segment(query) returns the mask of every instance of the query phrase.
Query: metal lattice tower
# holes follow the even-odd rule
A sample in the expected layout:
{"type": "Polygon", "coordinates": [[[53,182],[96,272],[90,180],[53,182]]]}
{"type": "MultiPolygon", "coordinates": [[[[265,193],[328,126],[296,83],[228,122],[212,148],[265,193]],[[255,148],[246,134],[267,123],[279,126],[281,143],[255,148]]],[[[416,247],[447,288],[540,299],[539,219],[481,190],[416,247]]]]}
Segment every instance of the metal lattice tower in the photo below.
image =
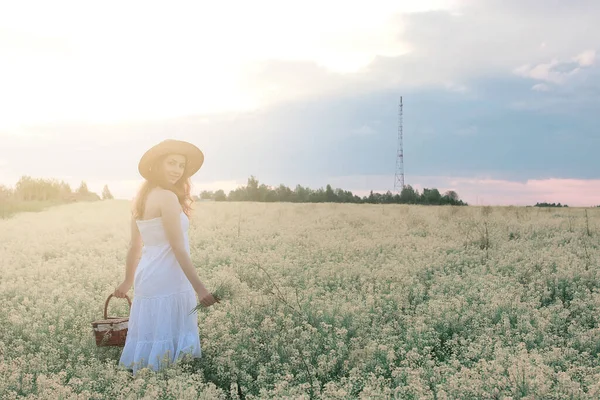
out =
{"type": "Polygon", "coordinates": [[[396,162],[396,167],[394,187],[394,191],[399,194],[400,194],[405,185],[404,182],[404,172],[403,149],[403,108],[402,95],[400,98],[398,114],[398,144],[396,162]]]}

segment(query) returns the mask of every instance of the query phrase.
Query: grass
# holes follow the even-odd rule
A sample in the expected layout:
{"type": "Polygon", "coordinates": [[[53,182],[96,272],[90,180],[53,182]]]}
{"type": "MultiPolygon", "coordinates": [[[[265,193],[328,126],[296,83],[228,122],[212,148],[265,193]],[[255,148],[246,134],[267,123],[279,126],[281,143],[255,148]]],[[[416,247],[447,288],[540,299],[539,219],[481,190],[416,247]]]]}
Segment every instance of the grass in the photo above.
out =
{"type": "Polygon", "coordinates": [[[28,212],[40,212],[45,210],[53,206],[60,205],[66,203],[56,200],[51,200],[45,201],[37,200],[25,201],[21,201],[9,199],[0,199],[0,219],[6,219],[11,217],[19,213],[28,212]]]}
{"type": "MultiPolygon", "coordinates": [[[[121,349],[98,349],[94,344],[90,323],[101,315],[106,297],[122,279],[129,234],[129,202],[113,200],[53,207],[37,214],[25,213],[0,221],[0,372],[0,397],[61,398],[320,398],[327,399],[370,398],[437,399],[464,398],[596,398],[600,396],[600,210],[572,208],[557,210],[515,207],[448,207],[395,205],[222,203],[196,203],[189,230],[191,257],[204,284],[222,300],[198,313],[203,358],[156,373],[147,370],[134,379],[116,365],[121,349]]],[[[127,302],[111,303],[111,315],[127,314],[127,302]]]]}

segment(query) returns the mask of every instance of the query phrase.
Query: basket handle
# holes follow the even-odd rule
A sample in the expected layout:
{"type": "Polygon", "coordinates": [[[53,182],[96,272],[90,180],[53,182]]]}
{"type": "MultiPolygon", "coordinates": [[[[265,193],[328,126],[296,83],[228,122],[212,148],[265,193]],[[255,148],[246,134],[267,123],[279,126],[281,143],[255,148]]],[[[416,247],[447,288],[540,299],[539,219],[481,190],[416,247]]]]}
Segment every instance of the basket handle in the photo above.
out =
{"type": "MultiPolygon", "coordinates": [[[[113,297],[113,294],[110,294],[106,300],[104,308],[104,319],[108,319],[107,313],[109,300],[113,297]]],[[[130,299],[126,294],[125,297],[127,299],[129,306],[130,310],[131,308],[131,301],[130,299]]]]}

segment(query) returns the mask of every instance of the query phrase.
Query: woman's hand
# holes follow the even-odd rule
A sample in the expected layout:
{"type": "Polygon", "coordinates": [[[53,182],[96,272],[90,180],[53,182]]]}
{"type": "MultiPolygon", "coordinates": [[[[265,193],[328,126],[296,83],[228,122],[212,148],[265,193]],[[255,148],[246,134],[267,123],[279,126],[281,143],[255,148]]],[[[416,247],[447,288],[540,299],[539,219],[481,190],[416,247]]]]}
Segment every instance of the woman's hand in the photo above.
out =
{"type": "Polygon", "coordinates": [[[220,301],[219,300],[219,299],[213,296],[209,291],[204,288],[200,289],[202,290],[197,291],[197,296],[198,294],[199,301],[204,307],[208,307],[213,304],[220,301]]]}
{"type": "Polygon", "coordinates": [[[115,290],[113,294],[115,297],[120,298],[125,298],[127,292],[131,289],[132,285],[132,284],[126,281],[125,281],[119,285],[115,290]]]}

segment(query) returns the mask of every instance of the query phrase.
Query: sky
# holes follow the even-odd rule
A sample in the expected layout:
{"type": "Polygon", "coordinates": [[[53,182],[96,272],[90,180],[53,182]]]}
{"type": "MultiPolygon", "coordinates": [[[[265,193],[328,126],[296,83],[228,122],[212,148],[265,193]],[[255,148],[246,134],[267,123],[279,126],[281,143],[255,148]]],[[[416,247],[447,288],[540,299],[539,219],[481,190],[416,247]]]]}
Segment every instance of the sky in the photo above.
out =
{"type": "Polygon", "coordinates": [[[402,95],[405,183],[421,191],[425,188],[456,191],[461,199],[473,205],[532,205],[538,202],[558,202],[572,206],[600,206],[600,23],[600,3],[596,0],[476,0],[364,1],[310,0],[290,2],[256,0],[211,2],[0,2],[0,184],[14,186],[21,176],[65,180],[75,190],[83,180],[91,190],[100,194],[105,183],[116,198],[131,199],[142,182],[136,166],[145,150],[167,138],[190,141],[203,150],[206,163],[192,179],[194,195],[204,190],[232,190],[245,184],[251,175],[267,185],[308,186],[315,189],[329,185],[359,194],[393,191],[398,139],[398,102],[402,95]]]}

